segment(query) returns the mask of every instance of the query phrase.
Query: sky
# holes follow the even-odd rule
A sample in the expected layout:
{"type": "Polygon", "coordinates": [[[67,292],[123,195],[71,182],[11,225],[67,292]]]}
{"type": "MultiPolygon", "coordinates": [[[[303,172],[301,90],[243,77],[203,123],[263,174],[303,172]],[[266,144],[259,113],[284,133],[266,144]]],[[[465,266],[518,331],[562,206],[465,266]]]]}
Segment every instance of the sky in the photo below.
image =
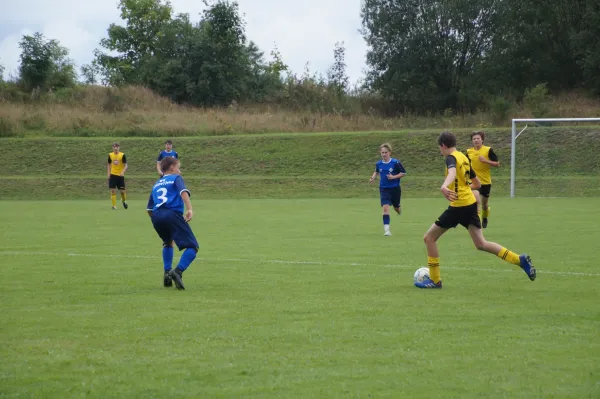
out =
{"type": "MultiPolygon", "coordinates": [[[[281,0],[238,0],[239,8],[245,20],[247,39],[255,42],[264,53],[267,60],[271,59],[270,53],[276,46],[279,50],[283,60],[295,74],[301,75],[307,63],[310,71],[325,74],[333,62],[333,50],[336,42],[345,42],[347,73],[353,85],[364,77],[367,45],[359,32],[361,27],[360,12],[360,0],[305,0],[301,1],[281,0]]],[[[55,39],[70,51],[70,58],[75,62],[78,72],[80,66],[89,63],[93,58],[93,49],[100,48],[99,41],[106,36],[106,30],[111,23],[124,25],[119,15],[118,0],[4,0],[0,17],[0,64],[5,67],[4,77],[17,76],[20,51],[18,44],[22,36],[40,32],[48,39],[55,39]]],[[[205,6],[201,0],[170,0],[175,14],[188,12],[193,22],[198,22],[205,6]]]]}

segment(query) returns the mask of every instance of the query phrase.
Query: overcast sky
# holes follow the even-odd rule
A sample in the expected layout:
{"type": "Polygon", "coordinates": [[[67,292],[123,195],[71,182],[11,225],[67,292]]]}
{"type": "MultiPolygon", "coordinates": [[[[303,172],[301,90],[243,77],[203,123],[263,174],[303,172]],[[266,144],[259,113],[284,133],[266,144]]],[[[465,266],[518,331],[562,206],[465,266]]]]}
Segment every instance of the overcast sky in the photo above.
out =
{"type": "MultiPolygon", "coordinates": [[[[366,45],[360,34],[360,0],[237,0],[246,24],[246,36],[257,44],[269,60],[270,52],[276,45],[280,51],[284,62],[297,74],[302,74],[307,61],[311,71],[325,73],[333,61],[334,44],[339,41],[345,43],[347,72],[353,84],[364,76],[366,45]]],[[[0,64],[5,66],[4,76],[16,75],[20,51],[18,43],[23,35],[41,32],[47,39],[55,39],[70,50],[70,57],[76,62],[78,72],[80,66],[90,62],[101,38],[106,37],[106,31],[110,23],[123,24],[119,17],[118,0],[0,0],[0,64]]],[[[199,21],[204,5],[201,0],[170,0],[175,13],[189,13],[193,22],[199,21]]]]}

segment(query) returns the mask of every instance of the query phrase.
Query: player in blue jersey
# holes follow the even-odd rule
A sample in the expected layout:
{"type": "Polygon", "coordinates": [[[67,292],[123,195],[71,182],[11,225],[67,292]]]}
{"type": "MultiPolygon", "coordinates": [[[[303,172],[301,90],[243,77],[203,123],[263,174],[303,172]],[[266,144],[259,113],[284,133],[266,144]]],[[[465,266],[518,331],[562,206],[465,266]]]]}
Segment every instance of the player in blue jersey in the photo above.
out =
{"type": "Polygon", "coordinates": [[[196,257],[199,246],[189,224],[193,214],[192,205],[190,199],[190,194],[180,174],[180,161],[173,157],[165,157],[160,164],[162,176],[154,185],[148,201],[147,210],[154,228],[163,242],[164,286],[169,287],[175,282],[176,287],[181,290],[185,290],[182,279],[182,273],[186,270],[196,257]],[[180,251],[185,249],[176,268],[172,270],[173,255],[174,251],[173,246],[175,242],[180,251]],[[184,214],[184,204],[186,209],[184,214]]]}
{"type": "Polygon", "coordinates": [[[165,143],[165,150],[161,151],[158,156],[156,165],[158,173],[158,174],[162,176],[162,172],[161,170],[160,163],[164,158],[169,157],[173,157],[179,160],[177,152],[172,150],[173,146],[173,144],[171,140],[167,140],[165,143]]]}
{"type": "Polygon", "coordinates": [[[379,148],[382,159],[376,163],[375,170],[370,178],[370,182],[374,181],[379,174],[380,178],[380,201],[383,212],[384,236],[391,236],[389,208],[391,204],[398,215],[401,214],[400,200],[401,196],[400,179],[406,175],[406,170],[398,159],[391,158],[392,146],[388,143],[384,143],[379,148]]]}

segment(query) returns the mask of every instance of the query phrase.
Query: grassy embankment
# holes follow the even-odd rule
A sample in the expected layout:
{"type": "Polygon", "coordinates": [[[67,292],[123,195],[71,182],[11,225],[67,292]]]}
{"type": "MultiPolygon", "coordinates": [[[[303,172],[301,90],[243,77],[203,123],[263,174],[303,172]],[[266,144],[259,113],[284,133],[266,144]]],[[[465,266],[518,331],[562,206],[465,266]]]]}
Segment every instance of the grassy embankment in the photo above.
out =
{"type": "MultiPolygon", "coordinates": [[[[346,116],[334,113],[280,110],[276,107],[262,106],[243,107],[237,106],[224,109],[203,109],[180,106],[145,89],[134,87],[115,89],[91,86],[85,86],[43,95],[40,99],[32,100],[22,93],[9,92],[0,88],[0,137],[64,136],[79,137],[172,137],[240,134],[302,132],[395,131],[406,129],[483,128],[510,126],[510,118],[534,117],[523,104],[513,104],[510,110],[484,111],[473,114],[455,114],[451,112],[421,116],[406,114],[392,118],[378,116],[376,111],[346,116]]],[[[547,115],[554,117],[597,117],[600,106],[600,99],[592,99],[579,92],[571,92],[548,98],[547,115]]]]}
{"type": "MultiPolygon", "coordinates": [[[[443,174],[443,164],[435,140],[441,129],[437,130],[362,133],[278,134],[176,138],[175,144],[181,158],[185,179],[197,198],[224,199],[247,198],[354,198],[378,197],[377,186],[366,183],[378,158],[378,145],[389,141],[410,174],[402,182],[404,198],[437,196],[443,174]]],[[[39,138],[2,140],[4,148],[11,156],[7,166],[10,170],[0,182],[1,199],[101,199],[107,197],[106,178],[106,158],[114,138],[39,138]]],[[[518,139],[517,160],[517,196],[600,196],[600,127],[555,127],[530,128],[518,139]]],[[[160,138],[127,138],[119,140],[129,162],[127,178],[130,199],[146,198],[150,186],[156,179],[155,160],[164,140],[160,138]]],[[[488,129],[487,144],[491,145],[504,164],[494,172],[493,194],[499,196],[509,196],[510,156],[510,129],[488,129]]],[[[456,129],[461,149],[467,148],[470,129],[456,129]]]]}

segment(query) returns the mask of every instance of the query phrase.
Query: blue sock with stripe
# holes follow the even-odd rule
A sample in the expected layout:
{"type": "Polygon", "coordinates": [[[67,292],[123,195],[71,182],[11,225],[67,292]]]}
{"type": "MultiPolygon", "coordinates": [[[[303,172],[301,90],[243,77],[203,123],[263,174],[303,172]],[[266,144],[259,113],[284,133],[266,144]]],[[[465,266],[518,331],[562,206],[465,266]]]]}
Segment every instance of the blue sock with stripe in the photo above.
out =
{"type": "Polygon", "coordinates": [[[390,223],[390,215],[383,215],[383,224],[385,225],[389,225],[390,223]]]}

